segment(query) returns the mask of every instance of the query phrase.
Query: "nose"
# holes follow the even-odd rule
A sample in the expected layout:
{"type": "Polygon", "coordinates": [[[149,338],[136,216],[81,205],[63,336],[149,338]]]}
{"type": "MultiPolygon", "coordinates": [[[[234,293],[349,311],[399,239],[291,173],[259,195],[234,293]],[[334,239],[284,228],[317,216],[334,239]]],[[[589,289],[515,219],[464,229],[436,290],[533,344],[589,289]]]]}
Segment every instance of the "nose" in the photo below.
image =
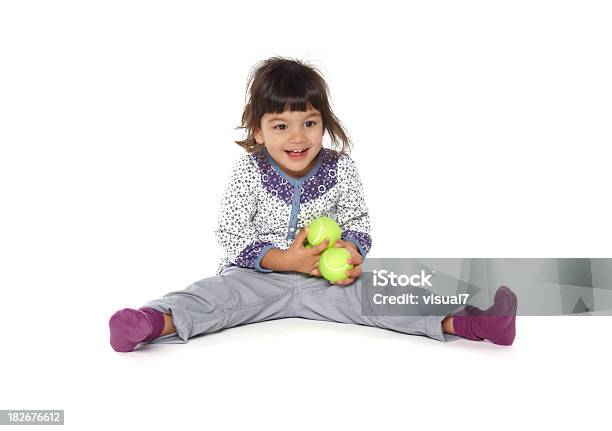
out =
{"type": "Polygon", "coordinates": [[[293,129],[291,134],[289,138],[289,142],[293,144],[300,144],[305,142],[306,141],[306,137],[304,131],[300,127],[293,129]]]}

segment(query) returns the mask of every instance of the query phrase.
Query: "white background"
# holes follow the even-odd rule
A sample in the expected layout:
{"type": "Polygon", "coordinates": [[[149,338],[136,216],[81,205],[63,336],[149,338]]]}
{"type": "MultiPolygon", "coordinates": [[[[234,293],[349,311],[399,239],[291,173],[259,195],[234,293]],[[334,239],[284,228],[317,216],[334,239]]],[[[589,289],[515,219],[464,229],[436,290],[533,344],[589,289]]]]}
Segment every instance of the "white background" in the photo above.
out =
{"type": "Polygon", "coordinates": [[[5,1],[0,4],[0,276],[3,340],[0,355],[0,409],[65,409],[67,429],[129,427],[228,429],[515,429],[520,426],[600,429],[609,427],[608,403],[610,318],[518,318],[516,343],[509,348],[461,340],[449,344],[372,328],[299,320],[283,320],[235,328],[178,345],[152,345],[128,354],[115,353],[108,343],[108,318],[118,308],[135,307],[214,273],[220,253],[213,236],[219,199],[232,164],[242,151],[236,144],[248,70],[257,62],[275,54],[303,59],[319,66],[330,87],[334,109],[352,137],[373,221],[374,257],[610,257],[610,147],[612,135],[612,11],[609,3],[592,1],[276,2],[99,1],[5,1]]]}

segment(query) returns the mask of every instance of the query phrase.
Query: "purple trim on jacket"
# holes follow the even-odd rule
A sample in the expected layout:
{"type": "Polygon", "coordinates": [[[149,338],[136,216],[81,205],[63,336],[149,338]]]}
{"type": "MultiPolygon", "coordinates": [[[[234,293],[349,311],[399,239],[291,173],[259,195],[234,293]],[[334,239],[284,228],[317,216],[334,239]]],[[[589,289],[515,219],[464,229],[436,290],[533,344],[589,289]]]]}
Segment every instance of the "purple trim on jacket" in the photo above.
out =
{"type": "Polygon", "coordinates": [[[259,168],[262,183],[268,193],[277,197],[288,205],[291,205],[293,194],[293,187],[287,180],[283,178],[274,170],[269,161],[263,152],[256,152],[252,156],[259,168]]]}
{"type": "Polygon", "coordinates": [[[319,169],[311,178],[302,185],[300,200],[301,204],[306,203],[323,195],[337,183],[337,166],[340,155],[336,152],[325,149],[320,149],[324,152],[319,169]]]}
{"type": "MultiPolygon", "coordinates": [[[[321,163],[317,171],[306,181],[302,185],[301,189],[300,204],[306,203],[323,195],[337,183],[337,166],[340,154],[335,151],[322,148],[323,153],[321,163]]],[[[288,205],[292,205],[293,191],[293,187],[291,183],[284,178],[273,168],[265,154],[262,152],[256,152],[252,156],[259,169],[262,183],[269,194],[277,197],[288,205]]]]}
{"type": "Polygon", "coordinates": [[[256,268],[256,266],[259,262],[259,256],[263,249],[267,246],[272,244],[268,242],[264,242],[257,240],[243,249],[237,257],[234,263],[238,266],[248,268],[256,268]]]}

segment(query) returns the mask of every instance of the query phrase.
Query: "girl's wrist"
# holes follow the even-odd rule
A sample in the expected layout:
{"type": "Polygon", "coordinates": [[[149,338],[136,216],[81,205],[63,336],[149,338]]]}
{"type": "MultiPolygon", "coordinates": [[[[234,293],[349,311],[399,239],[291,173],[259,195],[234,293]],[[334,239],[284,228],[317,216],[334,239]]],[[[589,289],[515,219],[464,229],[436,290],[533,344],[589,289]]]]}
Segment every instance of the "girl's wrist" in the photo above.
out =
{"type": "Polygon", "coordinates": [[[353,241],[349,240],[345,240],[343,245],[344,247],[348,247],[353,249],[359,254],[360,254],[359,249],[355,243],[353,241]]]}
{"type": "Polygon", "coordinates": [[[349,247],[351,247],[357,251],[358,251],[358,247],[357,246],[353,241],[349,240],[346,241],[346,242],[349,247]]]}
{"type": "Polygon", "coordinates": [[[272,248],[264,256],[261,261],[261,266],[267,269],[274,271],[290,271],[289,267],[290,265],[287,258],[287,252],[278,248],[272,248]]]}
{"type": "Polygon", "coordinates": [[[287,250],[285,250],[279,249],[279,271],[293,271],[292,267],[287,250]]]}

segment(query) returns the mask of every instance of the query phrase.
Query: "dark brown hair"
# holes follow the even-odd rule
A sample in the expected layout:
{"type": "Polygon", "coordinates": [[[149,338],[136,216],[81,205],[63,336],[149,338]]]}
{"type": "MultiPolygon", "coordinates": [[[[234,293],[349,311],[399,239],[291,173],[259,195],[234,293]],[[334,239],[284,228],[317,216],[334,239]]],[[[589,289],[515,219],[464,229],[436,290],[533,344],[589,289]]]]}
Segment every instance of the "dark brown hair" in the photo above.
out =
{"type": "Polygon", "coordinates": [[[255,141],[254,134],[261,126],[261,119],[265,113],[283,113],[287,108],[291,111],[306,111],[310,105],[321,113],[324,131],[329,134],[334,149],[343,153],[348,153],[351,148],[351,142],[339,119],[334,114],[329,103],[329,89],[320,72],[313,66],[296,59],[291,59],[279,57],[273,57],[256,64],[249,74],[246,95],[246,102],[242,116],[242,124],[237,129],[246,129],[246,139],[235,142],[250,153],[258,151],[261,147],[255,141]]]}

